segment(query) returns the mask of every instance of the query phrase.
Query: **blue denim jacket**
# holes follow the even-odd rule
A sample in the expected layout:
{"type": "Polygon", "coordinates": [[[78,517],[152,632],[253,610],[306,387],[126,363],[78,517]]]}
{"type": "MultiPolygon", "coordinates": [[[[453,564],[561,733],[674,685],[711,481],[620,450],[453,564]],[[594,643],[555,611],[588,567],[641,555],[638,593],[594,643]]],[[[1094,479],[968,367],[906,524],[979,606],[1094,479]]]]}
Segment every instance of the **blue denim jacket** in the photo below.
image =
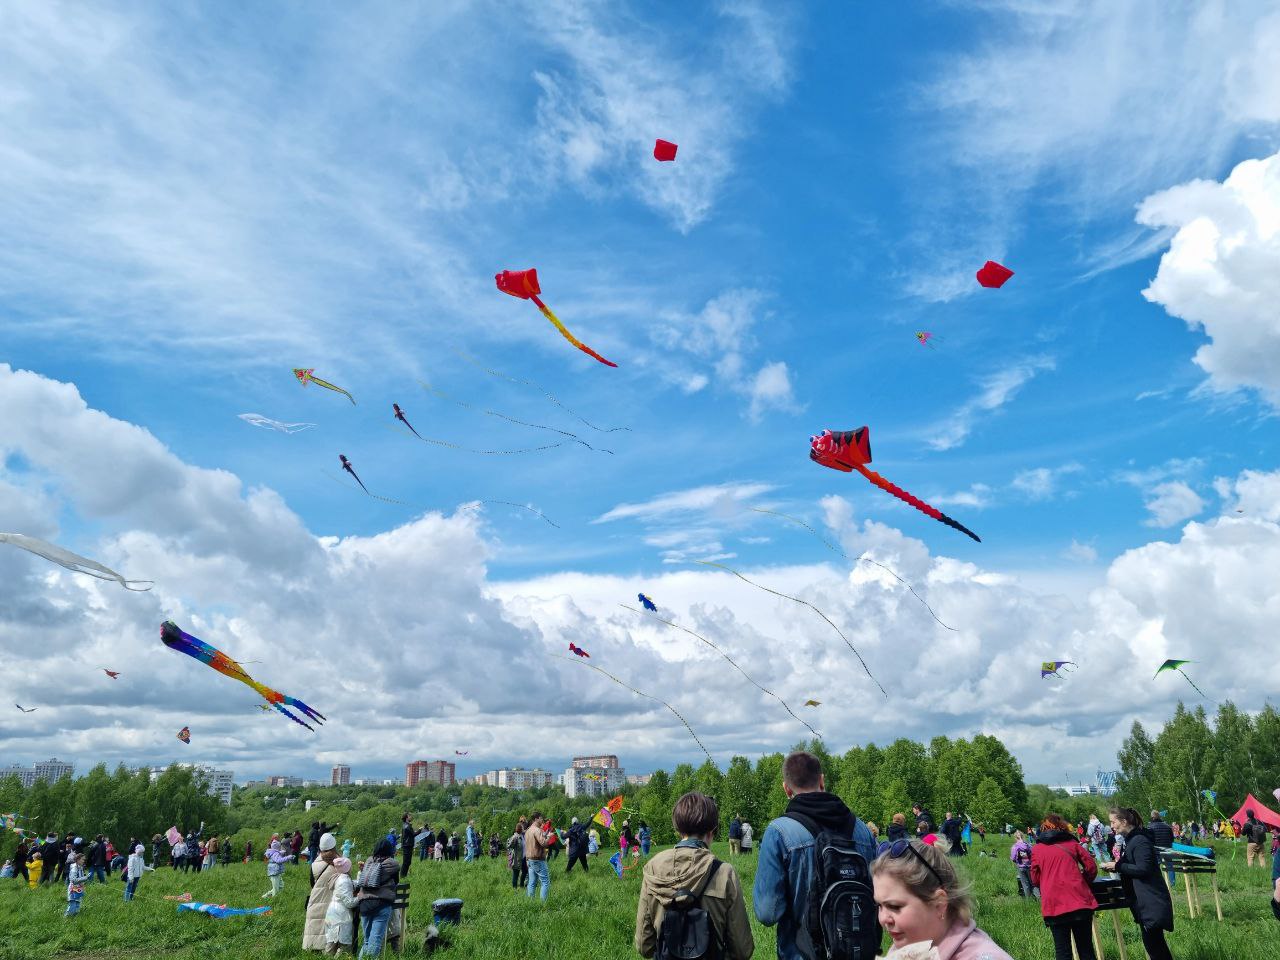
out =
{"type": "MultiPolygon", "coordinates": [[[[804,826],[789,817],[780,817],[769,824],[761,841],[753,890],[753,905],[757,921],[767,926],[777,925],[777,955],[780,960],[814,960],[801,950],[796,941],[798,931],[807,915],[808,899],[814,866],[814,838],[804,826]]],[[[859,819],[856,823],[853,838],[856,847],[869,864],[875,859],[876,845],[868,827],[859,819]]]]}

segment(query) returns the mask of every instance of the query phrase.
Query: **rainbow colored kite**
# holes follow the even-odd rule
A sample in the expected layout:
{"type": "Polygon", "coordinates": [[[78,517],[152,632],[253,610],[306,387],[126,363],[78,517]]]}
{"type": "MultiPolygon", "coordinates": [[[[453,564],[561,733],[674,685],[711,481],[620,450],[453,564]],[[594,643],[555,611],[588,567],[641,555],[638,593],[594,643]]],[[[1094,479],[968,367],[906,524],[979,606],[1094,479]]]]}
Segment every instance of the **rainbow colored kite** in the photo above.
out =
{"type": "Polygon", "coordinates": [[[532,300],[547,319],[554,325],[564,338],[580,350],[607,366],[616,368],[617,364],[604,358],[577,339],[539,298],[540,290],[536,270],[532,268],[526,270],[516,271],[505,270],[495,275],[495,281],[498,290],[520,299],[532,300]]]}
{"type": "Polygon", "coordinates": [[[239,663],[217,649],[184,631],[171,621],[164,621],[160,631],[162,641],[167,647],[194,658],[210,667],[251,687],[278,711],[309,730],[315,729],[284,707],[288,706],[297,709],[313,722],[322,723],[326,718],[301,701],[282,694],[254,680],[239,663]]]}
{"type": "Polygon", "coordinates": [[[864,426],[855,430],[834,432],[828,429],[819,436],[811,436],[810,459],[823,466],[844,472],[857,471],[874,485],[900,499],[929,516],[965,534],[980,543],[981,538],[964,526],[866,467],[872,460],[869,444],[869,428],[864,426]]]}

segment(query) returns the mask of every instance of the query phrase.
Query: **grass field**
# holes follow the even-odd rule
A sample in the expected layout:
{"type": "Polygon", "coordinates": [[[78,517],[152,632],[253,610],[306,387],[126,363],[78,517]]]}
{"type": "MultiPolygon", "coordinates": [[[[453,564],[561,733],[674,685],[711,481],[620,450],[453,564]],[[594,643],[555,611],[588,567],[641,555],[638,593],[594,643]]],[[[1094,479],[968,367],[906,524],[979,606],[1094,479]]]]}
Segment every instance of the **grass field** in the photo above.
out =
{"type": "MultiPolygon", "coordinates": [[[[0,881],[0,960],[36,960],[47,957],[75,957],[92,960],[120,957],[226,958],[289,958],[303,956],[300,945],[307,882],[304,867],[289,868],[283,893],[270,916],[222,919],[178,912],[163,896],[189,891],[196,900],[244,907],[258,905],[269,886],[262,864],[237,864],[198,875],[162,870],[146,875],[132,904],[122,903],[123,884],[117,879],[88,887],[80,917],[64,919],[65,887],[46,887],[32,891],[19,881],[0,881]]],[[[553,861],[551,897],[545,906],[512,891],[504,859],[477,863],[415,863],[410,879],[412,890],[406,955],[418,957],[433,898],[456,895],[466,901],[461,926],[448,929],[449,945],[443,956],[460,960],[516,960],[529,957],[580,958],[631,957],[638,874],[618,880],[602,857],[594,858],[590,874],[564,876],[565,858],[553,861]]],[[[1233,860],[1225,844],[1219,881],[1226,921],[1217,923],[1207,882],[1202,884],[1205,914],[1191,921],[1181,888],[1175,901],[1177,928],[1169,940],[1178,960],[1277,960],[1280,956],[1280,931],[1267,906],[1270,870],[1245,871],[1242,849],[1233,860]]],[[[974,846],[994,857],[969,856],[961,863],[972,878],[979,904],[979,922],[1017,960],[1052,960],[1051,943],[1034,903],[1019,899],[1005,840],[974,846]]],[[[1128,911],[1120,913],[1129,958],[1145,957],[1128,911]]],[[[773,931],[753,923],[758,958],[775,956],[773,931]]],[[[1109,916],[1100,917],[1105,955],[1118,957],[1109,916]]],[[[754,861],[744,856],[734,861],[748,890],[754,875],[754,861]]],[[[726,857],[727,845],[716,845],[717,856],[726,857]]]]}

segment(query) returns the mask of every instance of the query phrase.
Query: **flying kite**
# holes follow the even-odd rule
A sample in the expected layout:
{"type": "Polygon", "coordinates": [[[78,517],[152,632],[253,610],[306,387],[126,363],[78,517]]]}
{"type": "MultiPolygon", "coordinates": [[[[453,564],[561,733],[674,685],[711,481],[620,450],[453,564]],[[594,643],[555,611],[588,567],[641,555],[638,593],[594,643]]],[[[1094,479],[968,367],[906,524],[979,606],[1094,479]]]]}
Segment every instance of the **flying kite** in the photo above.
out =
{"type": "Polygon", "coordinates": [[[623,426],[604,428],[596,425],[569,408],[543,387],[535,382],[525,379],[511,376],[484,366],[480,361],[454,348],[453,352],[459,357],[489,375],[509,382],[530,387],[542,393],[544,397],[567,413],[575,419],[594,430],[603,433],[623,431],[631,431],[631,427],[623,426]]]}
{"type": "Polygon", "coordinates": [[[360,479],[354,470],[351,463],[345,455],[339,454],[342,469],[351,475],[368,495],[369,491],[360,479]]]}
{"type": "Polygon", "coordinates": [[[277,710],[295,722],[311,730],[315,729],[285,708],[287,706],[297,709],[308,718],[318,723],[323,722],[326,718],[301,701],[282,694],[256,681],[244,670],[243,666],[219,650],[182,630],[171,621],[165,621],[161,626],[161,639],[167,647],[196,659],[221,673],[240,681],[253,689],[277,710]]]}
{"type": "Polygon", "coordinates": [[[24,713],[29,713],[34,712],[39,708],[25,708],[16,702],[15,705],[20,711],[24,713]]]}
{"type": "Polygon", "coordinates": [[[843,551],[820,535],[814,528],[799,518],[767,509],[755,507],[749,507],[754,512],[775,516],[789,521],[803,527],[821,542],[831,550],[850,562],[863,562],[871,564],[888,573],[907,588],[911,593],[925,608],[939,625],[956,633],[955,628],[948,625],[939,619],[931,607],[909,582],[888,566],[866,556],[851,558],[843,551]]]}
{"type": "Polygon", "coordinates": [[[865,426],[856,430],[835,432],[828,429],[823,431],[822,435],[811,437],[810,459],[823,466],[846,472],[857,471],[873,484],[935,519],[967,535],[977,542],[982,542],[977,535],[956,521],[887,480],[877,473],[866,468],[872,459],[869,444],[869,428],[865,426]]]}
{"type": "Polygon", "coordinates": [[[293,368],[293,374],[304,387],[309,383],[313,383],[319,386],[346,396],[354,406],[356,402],[348,391],[336,385],[316,377],[312,374],[314,368],[293,368]]]}
{"type": "Polygon", "coordinates": [[[74,572],[87,574],[101,580],[114,580],[126,589],[137,592],[144,592],[152,589],[153,581],[137,580],[127,580],[120,574],[95,561],[75,554],[62,548],[34,537],[13,533],[0,533],[0,543],[8,543],[44,558],[74,572]],[[132,584],[147,584],[137,588],[132,584]]]}
{"type": "Polygon", "coordinates": [[[642,593],[638,593],[638,599],[639,601],[645,609],[651,612],[657,612],[657,606],[649,597],[642,593]]]}
{"type": "Polygon", "coordinates": [[[864,670],[881,691],[887,700],[888,693],[870,671],[865,661],[857,650],[834,622],[823,612],[807,601],[779,592],[750,580],[737,571],[722,564],[716,562],[701,560],[692,561],[702,565],[715,567],[725,570],[744,582],[772,594],[792,601],[808,607],[816,613],[834,629],[858,659],[864,670]]]}
{"type": "Polygon", "coordinates": [[[198,912],[219,919],[235,916],[260,915],[272,913],[272,908],[268,906],[261,906],[253,908],[230,908],[225,905],[211,904],[196,902],[183,902],[178,904],[177,910],[181,913],[185,911],[198,912]]]}
{"type": "Polygon", "coordinates": [[[569,648],[570,652],[582,658],[590,658],[590,654],[583,649],[576,646],[573,642],[569,642],[569,648]]]}
{"type": "Polygon", "coordinates": [[[613,815],[608,809],[602,808],[593,818],[593,822],[598,823],[606,829],[612,829],[613,823],[613,815]]]}
{"type": "Polygon", "coordinates": [[[104,673],[110,678],[114,680],[119,678],[120,672],[102,668],[104,673]]]}
{"type": "Polygon", "coordinates": [[[1160,674],[1167,671],[1175,671],[1182,675],[1193,688],[1203,697],[1208,700],[1207,697],[1182,670],[1181,667],[1195,661],[1185,660],[1167,659],[1157,670],[1154,679],[1159,677],[1160,674]]]}
{"type": "Polygon", "coordinates": [[[535,268],[518,271],[505,270],[495,275],[497,289],[512,296],[522,299],[532,300],[547,319],[557,328],[564,338],[580,350],[609,367],[614,367],[618,365],[604,358],[573,336],[561,322],[539,298],[541,292],[535,268]]]}
{"type": "MultiPolygon", "coordinates": [[[[612,674],[592,664],[588,664],[583,660],[576,660],[552,653],[552,656],[570,663],[576,663],[593,670],[607,677],[619,685],[635,694],[660,704],[664,706],[677,717],[686,728],[694,740],[707,756],[709,760],[713,758],[688,722],[671,704],[665,701],[630,686],[612,674]]],[[[620,807],[621,800],[619,796],[618,800],[620,807]]]]}
{"type": "Polygon", "coordinates": [[[190,744],[191,740],[189,727],[185,726],[177,733],[177,739],[181,740],[185,744],[190,744]]]}
{"type": "Polygon", "coordinates": [[[679,145],[659,138],[655,140],[654,155],[655,159],[661,162],[665,162],[674,161],[679,145]]]}
{"type": "Polygon", "coordinates": [[[251,425],[272,430],[286,434],[297,433],[316,426],[316,424],[308,423],[287,423],[275,420],[256,413],[245,413],[237,416],[251,425]]]}
{"type": "Polygon", "coordinates": [[[459,751],[455,750],[455,755],[464,757],[469,755],[469,751],[459,751]]]}
{"type": "Polygon", "coordinates": [[[397,403],[393,403],[393,410],[395,418],[401,422],[420,439],[422,438],[408,421],[404,413],[397,403]]]}
{"type": "Polygon", "coordinates": [[[942,339],[936,337],[936,335],[927,331],[919,331],[914,334],[921,345],[932,348],[932,346],[929,341],[933,339],[942,339]]]}
{"type": "MultiPolygon", "coordinates": [[[[746,680],[758,689],[777,700],[794,719],[806,726],[815,737],[821,739],[821,735],[793,712],[785,700],[764,687],[749,675],[730,657],[719,646],[702,636],[682,626],[655,614],[653,618],[669,626],[673,627],[686,633],[710,647],[714,650],[742,675],[746,680]]],[[[636,613],[641,612],[625,604],[619,604],[624,608],[636,613]]]]}
{"type": "MultiPolygon", "coordinates": [[[[434,396],[461,408],[471,410],[478,410],[485,415],[497,418],[519,425],[559,434],[593,451],[603,452],[613,455],[614,451],[607,448],[596,448],[572,432],[551,426],[522,420],[496,411],[477,407],[452,397],[422,380],[418,381],[423,388],[434,396]]],[[[533,448],[533,450],[550,449],[549,446],[533,448]]],[[[530,452],[530,450],[517,450],[512,452],[530,452]]]]}
{"type": "Polygon", "coordinates": [[[620,850],[613,854],[609,861],[610,865],[613,867],[618,878],[622,879],[627,871],[633,870],[637,865],[637,861],[627,865],[623,861],[622,851],[620,850]]]}
{"type": "Polygon", "coordinates": [[[1000,288],[1010,278],[1014,275],[1013,271],[994,261],[989,260],[976,272],[976,278],[979,284],[986,288],[1000,288]]]}
{"type": "Polygon", "coordinates": [[[1041,678],[1043,679],[1052,676],[1062,679],[1061,675],[1058,671],[1063,667],[1069,665],[1076,666],[1072,661],[1043,661],[1041,667],[1041,678]]]}
{"type": "Polygon", "coordinates": [[[808,699],[810,700],[806,700],[804,706],[811,707],[817,707],[821,705],[821,702],[813,699],[808,699]]]}

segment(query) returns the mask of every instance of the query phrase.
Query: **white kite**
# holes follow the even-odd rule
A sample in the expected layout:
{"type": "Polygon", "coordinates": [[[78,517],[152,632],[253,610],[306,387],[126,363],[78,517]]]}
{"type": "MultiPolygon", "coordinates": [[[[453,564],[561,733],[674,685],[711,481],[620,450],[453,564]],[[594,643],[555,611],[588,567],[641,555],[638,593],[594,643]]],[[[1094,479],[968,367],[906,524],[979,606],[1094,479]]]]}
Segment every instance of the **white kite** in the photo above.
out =
{"type": "Polygon", "coordinates": [[[87,574],[101,580],[113,580],[130,591],[143,592],[151,589],[155,582],[143,580],[127,580],[120,574],[97,562],[75,554],[62,548],[34,537],[13,533],[0,533],[0,543],[8,543],[32,553],[74,572],[87,574]],[[137,588],[131,584],[147,584],[137,588]]]}
{"type": "Polygon", "coordinates": [[[317,425],[310,423],[286,423],[272,419],[256,413],[245,413],[238,415],[239,418],[252,425],[273,430],[287,434],[299,432],[317,425]]]}

